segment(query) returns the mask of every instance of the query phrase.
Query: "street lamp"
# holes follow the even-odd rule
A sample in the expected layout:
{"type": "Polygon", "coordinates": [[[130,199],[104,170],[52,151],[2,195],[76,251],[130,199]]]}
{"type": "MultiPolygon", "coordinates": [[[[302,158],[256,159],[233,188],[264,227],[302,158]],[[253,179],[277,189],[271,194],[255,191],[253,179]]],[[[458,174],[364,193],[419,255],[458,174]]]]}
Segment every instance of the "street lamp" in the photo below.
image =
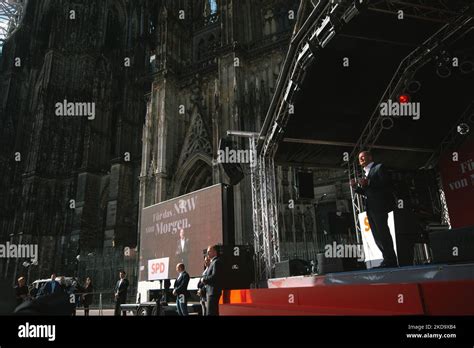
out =
{"type": "MultiPolygon", "coordinates": [[[[4,279],[7,279],[9,267],[10,259],[8,256],[6,264],[6,268],[5,272],[4,279]]],[[[10,236],[9,245],[11,245],[13,241],[13,237],[15,235],[12,233],[8,236],[10,236]]]]}
{"type": "Polygon", "coordinates": [[[36,261],[30,261],[32,262],[25,261],[22,263],[23,267],[27,268],[28,269],[27,274],[27,282],[31,284],[31,272],[32,266],[37,266],[38,264],[39,263],[35,260],[36,261]]]}
{"type": "MultiPolygon", "coordinates": [[[[19,256],[17,255],[16,257],[14,270],[13,275],[13,287],[15,284],[16,276],[18,265],[18,260],[19,256]]],[[[10,257],[8,257],[7,260],[6,270],[4,278],[7,279],[9,267],[10,259],[10,257]]],[[[14,244],[14,238],[15,234],[13,233],[12,233],[8,236],[10,236],[9,247],[14,244]]],[[[23,231],[18,233],[19,237],[19,243],[17,244],[21,244],[23,235],[23,231]]]]}

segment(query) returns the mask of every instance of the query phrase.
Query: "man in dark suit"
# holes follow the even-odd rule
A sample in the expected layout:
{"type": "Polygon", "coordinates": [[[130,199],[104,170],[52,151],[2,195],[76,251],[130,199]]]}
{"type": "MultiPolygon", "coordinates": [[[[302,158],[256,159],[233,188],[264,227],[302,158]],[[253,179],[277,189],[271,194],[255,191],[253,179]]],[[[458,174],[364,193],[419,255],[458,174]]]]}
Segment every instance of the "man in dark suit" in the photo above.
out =
{"type": "Polygon", "coordinates": [[[177,247],[176,251],[177,261],[178,263],[182,263],[186,265],[188,264],[189,241],[189,238],[186,238],[185,234],[184,229],[181,229],[179,233],[179,238],[177,242],[177,247]]]}
{"type": "Polygon", "coordinates": [[[173,295],[176,296],[177,311],[179,316],[187,316],[188,314],[187,303],[188,291],[187,289],[190,278],[189,274],[185,270],[185,264],[180,263],[176,266],[176,270],[179,275],[175,282],[174,286],[173,295]]]}
{"type": "MultiPolygon", "coordinates": [[[[202,311],[202,316],[207,316],[207,301],[206,286],[203,282],[201,277],[198,283],[197,288],[198,286],[198,290],[197,294],[200,298],[200,300],[202,311]]],[[[206,275],[210,265],[210,259],[208,255],[206,254],[204,258],[204,270],[202,276],[206,275]]]]}
{"type": "MultiPolygon", "coordinates": [[[[118,280],[114,289],[115,299],[115,316],[120,316],[121,307],[121,303],[122,304],[126,303],[127,291],[128,291],[129,281],[125,278],[126,274],[124,271],[120,271],[119,274],[120,279],[118,280]]],[[[125,315],[126,317],[126,311],[122,311],[124,317],[125,315]]]]}
{"type": "Polygon", "coordinates": [[[17,304],[17,306],[24,302],[28,299],[29,295],[28,288],[26,285],[26,281],[24,277],[21,277],[17,279],[18,284],[15,288],[15,292],[17,304]]]}
{"type": "Polygon", "coordinates": [[[221,262],[218,256],[217,245],[208,246],[207,253],[211,260],[209,267],[204,276],[203,274],[202,282],[206,285],[207,307],[207,316],[219,316],[219,299],[221,295],[222,289],[221,281],[222,277],[222,267],[221,262]]]}
{"type": "Polygon", "coordinates": [[[63,290],[60,285],[56,280],[56,275],[54,272],[51,276],[51,280],[44,284],[42,288],[40,289],[38,293],[38,297],[53,294],[60,292],[64,291],[63,290]]]}
{"type": "Polygon", "coordinates": [[[359,154],[359,162],[364,171],[364,178],[360,179],[357,184],[353,178],[351,185],[357,193],[366,198],[366,209],[369,223],[375,242],[383,255],[383,261],[379,267],[398,267],[397,259],[394,249],[393,242],[387,222],[388,218],[388,213],[394,209],[394,199],[392,186],[390,177],[382,163],[375,163],[371,154],[369,151],[364,151],[359,154]]]}

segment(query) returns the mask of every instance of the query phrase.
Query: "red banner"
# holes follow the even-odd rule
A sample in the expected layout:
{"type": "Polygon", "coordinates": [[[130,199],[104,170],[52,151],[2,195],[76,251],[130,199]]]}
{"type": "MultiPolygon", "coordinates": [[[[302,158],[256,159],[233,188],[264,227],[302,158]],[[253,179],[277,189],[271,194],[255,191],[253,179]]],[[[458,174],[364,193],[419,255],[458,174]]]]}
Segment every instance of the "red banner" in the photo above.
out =
{"type": "Polygon", "coordinates": [[[452,228],[459,228],[463,227],[474,226],[474,141],[470,140],[463,144],[458,150],[449,152],[443,155],[440,161],[440,170],[452,228]]]}

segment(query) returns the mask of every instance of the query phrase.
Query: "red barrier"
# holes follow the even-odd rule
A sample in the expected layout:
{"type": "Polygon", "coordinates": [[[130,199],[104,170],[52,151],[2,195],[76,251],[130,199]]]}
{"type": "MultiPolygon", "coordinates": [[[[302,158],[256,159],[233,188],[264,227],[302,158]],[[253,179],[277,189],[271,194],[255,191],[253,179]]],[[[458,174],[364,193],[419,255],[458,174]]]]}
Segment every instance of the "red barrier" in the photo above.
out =
{"type": "Polygon", "coordinates": [[[421,301],[417,284],[362,284],[358,285],[335,285],[295,288],[235,290],[227,291],[221,311],[223,315],[418,315],[423,314],[423,306],[421,301]]]}
{"type": "Polygon", "coordinates": [[[474,280],[467,280],[465,281],[433,282],[419,283],[421,295],[423,300],[426,314],[431,315],[474,315],[474,280]]]}
{"type": "Polygon", "coordinates": [[[225,291],[221,301],[220,311],[222,315],[345,315],[474,315],[474,279],[464,281],[445,281],[399,284],[369,284],[347,285],[332,285],[308,287],[236,290],[225,291]]]}

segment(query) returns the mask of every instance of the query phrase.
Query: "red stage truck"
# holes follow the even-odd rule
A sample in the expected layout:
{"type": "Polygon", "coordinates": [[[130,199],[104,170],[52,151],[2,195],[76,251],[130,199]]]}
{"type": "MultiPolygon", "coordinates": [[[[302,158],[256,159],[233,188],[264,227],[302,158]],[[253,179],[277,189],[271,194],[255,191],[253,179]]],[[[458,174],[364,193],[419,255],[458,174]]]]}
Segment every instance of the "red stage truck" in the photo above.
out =
{"type": "Polygon", "coordinates": [[[188,288],[192,296],[188,303],[190,313],[200,311],[200,307],[196,293],[198,281],[203,271],[203,251],[211,244],[233,244],[233,206],[232,187],[220,184],[209,187],[144,208],[141,213],[139,245],[138,280],[136,304],[125,304],[121,307],[138,315],[152,315],[175,312],[175,299],[172,295],[173,286],[177,275],[175,268],[178,263],[184,263],[191,278],[188,288]],[[169,286],[168,292],[164,289],[169,286]],[[158,307],[160,300],[162,305],[158,307]]]}

